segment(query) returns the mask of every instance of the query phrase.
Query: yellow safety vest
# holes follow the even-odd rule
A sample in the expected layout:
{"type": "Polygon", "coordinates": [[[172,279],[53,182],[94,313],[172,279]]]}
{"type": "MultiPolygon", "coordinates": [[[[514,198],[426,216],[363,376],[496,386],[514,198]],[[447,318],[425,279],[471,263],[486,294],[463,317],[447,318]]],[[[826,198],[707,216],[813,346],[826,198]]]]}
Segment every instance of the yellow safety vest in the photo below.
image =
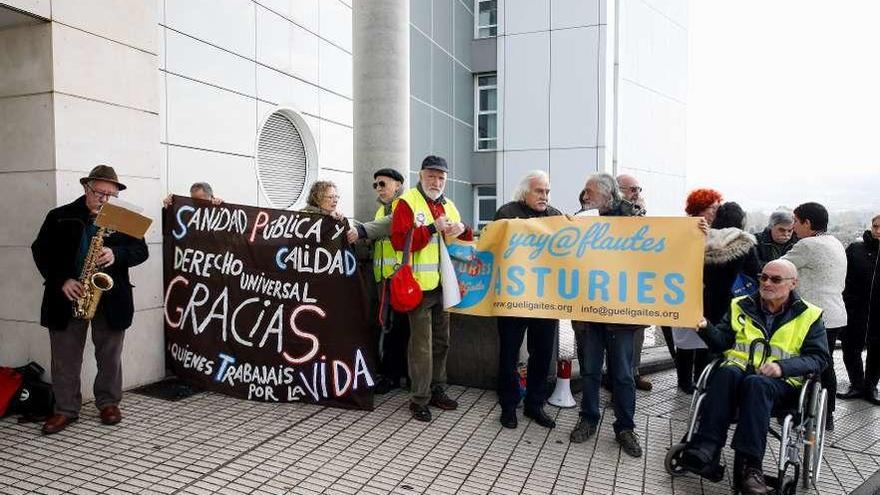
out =
{"type": "MultiPolygon", "coordinates": [[[[391,243],[390,238],[386,237],[378,240],[374,243],[373,258],[374,281],[378,282],[385,278],[389,278],[394,272],[395,266],[402,262],[402,252],[396,252],[391,243]]],[[[377,209],[374,220],[380,220],[387,216],[385,212],[386,205],[382,205],[377,209]]],[[[391,205],[391,211],[393,212],[397,205],[399,199],[394,199],[391,205]]]]}
{"type": "MultiPolygon", "coordinates": [[[[439,267],[440,261],[440,234],[434,233],[427,245],[420,250],[412,253],[412,264],[414,276],[423,291],[435,289],[439,285],[440,279],[439,267]]],[[[434,223],[434,218],[422,193],[416,188],[411,188],[399,198],[407,203],[413,212],[414,222],[414,227],[427,226],[434,223]]],[[[461,221],[460,213],[451,200],[447,199],[443,205],[446,217],[451,221],[457,222],[461,221]]],[[[399,251],[398,255],[403,255],[399,251]]]]}
{"type": "MultiPolygon", "coordinates": [[[[792,320],[787,322],[775,331],[770,339],[770,352],[766,362],[772,362],[793,357],[799,355],[802,344],[811,326],[822,316],[822,311],[819,307],[802,300],[808,308],[792,320]]],[[[735,343],[733,348],[724,352],[728,364],[734,364],[745,370],[748,361],[750,344],[755,340],[761,338],[766,338],[764,331],[754,323],[751,317],[743,311],[738,302],[749,296],[742,296],[732,300],[730,319],[732,328],[735,333],[735,343]]],[[[763,349],[757,346],[753,358],[753,365],[756,369],[762,365],[760,361],[763,356],[763,349]]],[[[803,380],[798,377],[790,377],[785,380],[796,388],[803,384],[803,380]]]]}

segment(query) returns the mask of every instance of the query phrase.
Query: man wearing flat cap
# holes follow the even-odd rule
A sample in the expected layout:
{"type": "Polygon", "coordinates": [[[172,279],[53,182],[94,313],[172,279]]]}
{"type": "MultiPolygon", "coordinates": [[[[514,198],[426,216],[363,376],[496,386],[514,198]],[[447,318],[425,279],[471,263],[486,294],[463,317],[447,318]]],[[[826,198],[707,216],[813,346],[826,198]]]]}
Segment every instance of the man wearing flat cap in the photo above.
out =
{"type": "Polygon", "coordinates": [[[421,164],[418,184],[401,195],[393,212],[391,235],[391,244],[397,253],[402,252],[411,235],[411,260],[413,275],[423,292],[423,299],[417,307],[409,312],[410,336],[408,347],[408,367],[411,385],[410,408],[413,419],[428,422],[432,419],[428,404],[443,410],[457,409],[457,402],[446,395],[446,365],[449,343],[449,316],[443,307],[442,287],[440,283],[440,236],[448,240],[455,239],[472,240],[473,236],[471,229],[461,222],[460,214],[453,202],[444,196],[448,167],[445,158],[431,155],[426,157],[421,164]]]}
{"type": "Polygon", "coordinates": [[[370,261],[374,278],[379,293],[378,297],[371,298],[377,308],[378,322],[381,328],[379,377],[374,392],[382,395],[401,386],[401,379],[408,377],[406,357],[406,348],[409,338],[409,326],[407,314],[394,311],[390,306],[388,296],[390,290],[387,283],[401,258],[392,245],[390,240],[392,213],[397,204],[397,199],[403,192],[404,176],[393,168],[381,168],[374,173],[373,188],[377,195],[378,208],[373,221],[355,224],[348,233],[348,239],[351,243],[365,239],[373,243],[370,261]]]}
{"type": "Polygon", "coordinates": [[[103,293],[92,320],[74,317],[73,302],[82,297],[86,289],[80,281],[87,254],[98,229],[94,221],[103,204],[127,187],[119,181],[113,167],[98,164],[87,176],[79,179],[85,193],[71,203],[55,208],[48,213],[32,246],[32,252],[35,263],[44,280],[44,291],[41,310],[41,325],[49,329],[53,390],[56,401],[54,414],[44,424],[42,430],[45,435],[61,431],[78,418],[82,402],[80,377],[86,338],[91,325],[98,374],[94,383],[95,402],[102,424],[112,425],[122,421],[119,406],[122,394],[122,368],[121,357],[125,330],[131,325],[134,313],[132,291],[128,269],[145,261],[149,255],[145,241],[119,232],[113,232],[103,238],[103,247],[97,255],[97,268],[113,279],[112,287],[103,293]]]}

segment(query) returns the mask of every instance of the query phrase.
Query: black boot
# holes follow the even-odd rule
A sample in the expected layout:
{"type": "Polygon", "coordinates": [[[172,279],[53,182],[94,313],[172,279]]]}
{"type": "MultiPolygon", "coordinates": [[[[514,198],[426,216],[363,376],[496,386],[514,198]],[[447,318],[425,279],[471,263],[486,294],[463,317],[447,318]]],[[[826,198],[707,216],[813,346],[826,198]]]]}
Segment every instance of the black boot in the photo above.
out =
{"type": "Polygon", "coordinates": [[[865,396],[865,392],[862,387],[859,387],[851,385],[846,392],[839,392],[836,394],[837,398],[845,400],[860,398],[865,396]]]}

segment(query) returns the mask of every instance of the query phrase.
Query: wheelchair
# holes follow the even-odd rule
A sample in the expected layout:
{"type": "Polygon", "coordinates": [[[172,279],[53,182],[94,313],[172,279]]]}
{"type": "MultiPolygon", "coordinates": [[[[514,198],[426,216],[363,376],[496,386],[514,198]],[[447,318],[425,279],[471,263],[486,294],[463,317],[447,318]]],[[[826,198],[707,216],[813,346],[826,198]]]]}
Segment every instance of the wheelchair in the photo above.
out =
{"type": "MultiPolygon", "coordinates": [[[[797,403],[777,405],[770,416],[777,418],[780,427],[770,426],[770,434],[780,442],[776,476],[766,475],[765,482],[779,495],[792,495],[796,493],[799,480],[805,488],[816,485],[819,480],[824,449],[826,415],[827,411],[827,391],[820,385],[819,374],[808,376],[800,390],[797,403]]],[[[688,428],[681,442],[674,444],[668,449],[664,464],[667,472],[674,477],[684,476],[688,473],[681,464],[682,454],[699,426],[701,409],[705,398],[711,373],[726,361],[723,357],[713,361],[701,372],[691,403],[688,421],[688,428]]],[[[764,339],[759,339],[751,343],[749,351],[749,363],[754,363],[752,359],[757,348],[762,347],[762,364],[770,354],[770,343],[764,339]]],[[[719,464],[707,478],[716,483],[724,478],[725,466],[719,464]]],[[[737,493],[739,473],[734,471],[734,486],[737,493]]],[[[746,373],[754,373],[754,366],[747,366],[746,373]]]]}

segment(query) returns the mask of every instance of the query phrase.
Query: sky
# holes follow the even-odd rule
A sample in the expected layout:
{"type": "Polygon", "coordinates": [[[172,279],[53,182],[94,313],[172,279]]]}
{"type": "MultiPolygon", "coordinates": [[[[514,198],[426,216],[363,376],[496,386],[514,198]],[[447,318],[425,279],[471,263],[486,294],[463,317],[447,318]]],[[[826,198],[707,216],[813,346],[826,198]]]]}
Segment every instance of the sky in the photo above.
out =
{"type": "Polygon", "coordinates": [[[793,207],[802,202],[818,201],[832,210],[865,209],[880,211],[880,29],[876,24],[880,16],[880,0],[734,0],[690,0],[689,5],[689,73],[687,111],[687,159],[689,188],[712,187],[724,193],[725,199],[739,202],[747,211],[770,211],[781,205],[793,207]]]}

